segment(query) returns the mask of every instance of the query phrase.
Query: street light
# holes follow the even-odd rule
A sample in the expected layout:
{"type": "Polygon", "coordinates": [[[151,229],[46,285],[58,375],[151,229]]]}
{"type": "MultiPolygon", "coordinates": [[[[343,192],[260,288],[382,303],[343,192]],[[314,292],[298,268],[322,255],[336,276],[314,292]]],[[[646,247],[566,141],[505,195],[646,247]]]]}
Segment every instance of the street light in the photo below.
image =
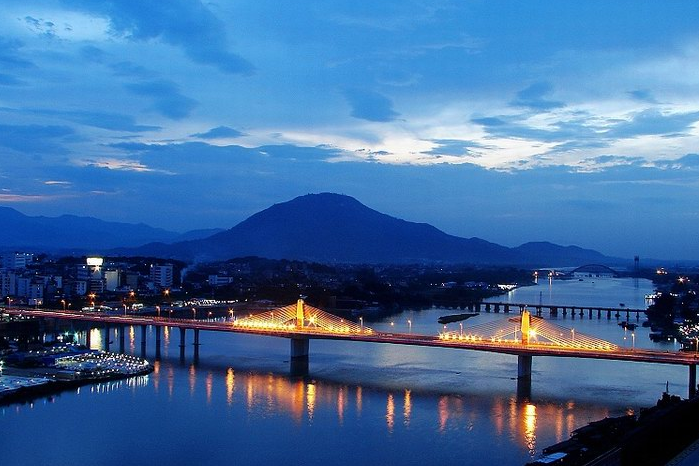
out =
{"type": "Polygon", "coordinates": [[[159,305],[156,305],[157,317],[160,318],[161,308],[159,305]]]}
{"type": "Polygon", "coordinates": [[[463,323],[461,322],[459,322],[460,330],[460,337],[463,337],[463,323]]]}
{"type": "Polygon", "coordinates": [[[64,313],[66,310],[66,303],[65,299],[61,299],[60,301],[62,304],[64,313]]]}
{"type": "Polygon", "coordinates": [[[196,320],[196,308],[194,307],[192,308],[193,314],[193,319],[196,320]]]}
{"type": "Polygon", "coordinates": [[[407,322],[408,323],[409,329],[409,333],[412,333],[412,322],[409,318],[407,322]]]}
{"type": "Polygon", "coordinates": [[[573,329],[571,329],[572,335],[572,342],[574,345],[575,341],[575,330],[573,329]]]}
{"type": "Polygon", "coordinates": [[[360,332],[363,333],[363,317],[359,317],[360,323],[360,332]]]}
{"type": "Polygon", "coordinates": [[[632,341],[632,352],[635,348],[635,332],[633,332],[631,333],[632,341]]]}

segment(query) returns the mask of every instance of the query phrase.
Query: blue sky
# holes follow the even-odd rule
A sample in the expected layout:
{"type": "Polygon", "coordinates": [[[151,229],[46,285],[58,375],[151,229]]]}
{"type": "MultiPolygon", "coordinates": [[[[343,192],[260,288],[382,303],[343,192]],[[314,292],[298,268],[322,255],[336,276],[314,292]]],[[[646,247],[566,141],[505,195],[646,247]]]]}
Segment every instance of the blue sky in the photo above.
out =
{"type": "Polygon", "coordinates": [[[30,215],[72,214],[148,224],[178,231],[209,227],[230,227],[258,210],[306,193],[329,191],[351,195],[375,209],[408,220],[426,222],[454,235],[482,238],[510,246],[542,240],[593,248],[610,255],[699,260],[699,28],[699,1],[553,1],[383,0],[379,2],[310,0],[299,1],[97,0],[3,0],[0,18],[0,203],[30,215]]]}

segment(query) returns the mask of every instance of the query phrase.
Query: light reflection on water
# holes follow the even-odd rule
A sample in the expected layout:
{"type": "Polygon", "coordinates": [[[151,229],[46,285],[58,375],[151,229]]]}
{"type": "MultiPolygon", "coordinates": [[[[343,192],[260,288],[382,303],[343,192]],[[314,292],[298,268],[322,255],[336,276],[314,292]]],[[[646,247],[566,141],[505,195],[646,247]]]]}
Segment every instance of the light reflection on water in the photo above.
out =
{"type": "MultiPolygon", "coordinates": [[[[516,398],[516,357],[468,351],[324,341],[311,341],[310,373],[306,378],[288,375],[288,340],[203,332],[200,363],[191,360],[191,331],[188,335],[186,360],[179,361],[179,338],[170,339],[172,329],[163,328],[162,357],[149,376],[88,386],[31,404],[0,408],[0,429],[3,433],[3,465],[47,464],[64,452],[62,445],[70,444],[74,455],[89,457],[93,465],[122,465],[125,453],[134,464],[152,462],[155,454],[162,464],[220,464],[234,460],[252,465],[293,460],[305,464],[483,464],[522,465],[547,445],[567,439],[571,431],[589,422],[653,404],[669,379],[672,392],[686,395],[686,373],[682,368],[601,361],[573,360],[541,357],[534,359],[531,399],[516,398]],[[99,440],[118,438],[118,448],[102,449],[99,440]],[[70,430],[53,431],[56,418],[72,426],[70,430]],[[143,439],[158,433],[158,442],[144,449],[143,439]],[[232,444],[230,449],[211,447],[232,444]]],[[[434,309],[420,312],[408,311],[374,327],[419,333],[435,333],[442,329],[436,318],[453,312],[434,309]]],[[[616,320],[560,319],[557,323],[614,342],[624,339],[616,320]]],[[[628,283],[620,282],[609,299],[631,305],[628,283]]],[[[140,331],[129,328],[129,351],[140,352],[140,331]]],[[[473,319],[473,323],[508,317],[502,313],[483,315],[473,319]]],[[[642,328],[638,327],[637,345],[652,346],[642,328]]],[[[148,329],[148,357],[153,360],[154,330],[148,329]]],[[[93,348],[101,343],[99,329],[90,331],[93,348]]],[[[644,294],[644,290],[631,288],[631,293],[644,294]]]]}

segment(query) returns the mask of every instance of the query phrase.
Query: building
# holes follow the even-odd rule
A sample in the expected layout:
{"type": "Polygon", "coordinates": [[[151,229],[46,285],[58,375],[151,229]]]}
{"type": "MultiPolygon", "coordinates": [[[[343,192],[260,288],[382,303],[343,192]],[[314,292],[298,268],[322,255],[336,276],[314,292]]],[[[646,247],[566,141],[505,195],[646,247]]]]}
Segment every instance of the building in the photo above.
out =
{"type": "Polygon", "coordinates": [[[161,265],[155,264],[150,264],[150,278],[156,288],[160,289],[164,289],[171,288],[173,284],[173,264],[165,264],[161,265]]]}
{"type": "Polygon", "coordinates": [[[121,285],[121,274],[119,270],[104,270],[105,289],[112,292],[117,290],[121,285]]]}
{"type": "Polygon", "coordinates": [[[33,262],[34,254],[30,253],[14,252],[10,252],[8,253],[4,253],[0,258],[2,262],[0,268],[7,270],[20,270],[24,269],[33,262]]]}
{"type": "Polygon", "coordinates": [[[16,296],[17,291],[16,288],[16,274],[12,272],[7,271],[3,272],[0,272],[0,297],[4,298],[10,296],[16,296]]]}

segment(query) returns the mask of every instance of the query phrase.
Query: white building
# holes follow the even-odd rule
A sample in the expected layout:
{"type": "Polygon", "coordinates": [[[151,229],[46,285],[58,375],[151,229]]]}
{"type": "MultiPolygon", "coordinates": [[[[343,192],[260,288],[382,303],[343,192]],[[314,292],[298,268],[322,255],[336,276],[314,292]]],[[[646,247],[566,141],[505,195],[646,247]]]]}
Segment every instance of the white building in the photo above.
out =
{"type": "Polygon", "coordinates": [[[171,264],[157,265],[159,264],[151,264],[150,269],[150,278],[155,286],[160,289],[164,289],[172,287],[173,281],[173,265],[171,264]]]}

